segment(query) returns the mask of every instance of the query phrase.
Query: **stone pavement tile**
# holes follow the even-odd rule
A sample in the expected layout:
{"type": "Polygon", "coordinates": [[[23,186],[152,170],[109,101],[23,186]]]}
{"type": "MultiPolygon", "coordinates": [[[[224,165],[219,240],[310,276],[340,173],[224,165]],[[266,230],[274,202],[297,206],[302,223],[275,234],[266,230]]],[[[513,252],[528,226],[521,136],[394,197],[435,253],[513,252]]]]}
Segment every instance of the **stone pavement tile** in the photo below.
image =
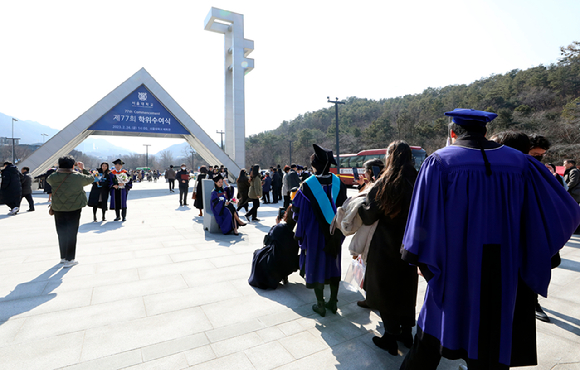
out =
{"type": "Polygon", "coordinates": [[[147,249],[143,250],[137,250],[133,251],[135,257],[140,258],[155,256],[162,255],[168,255],[176,253],[183,253],[197,250],[193,246],[187,245],[180,245],[178,246],[169,246],[171,247],[160,246],[156,248],[147,249]]]}
{"type": "Polygon", "coordinates": [[[0,302],[0,321],[5,321],[11,318],[22,317],[26,317],[39,314],[58,311],[87,306],[89,305],[92,293],[92,289],[85,289],[76,291],[60,293],[58,295],[54,293],[27,298],[0,302]]]}
{"type": "Polygon", "coordinates": [[[25,283],[18,284],[17,288],[13,287],[8,287],[6,286],[0,287],[0,302],[4,302],[10,300],[31,297],[41,295],[46,286],[49,283],[45,280],[36,282],[36,281],[25,283]]]}
{"type": "Polygon", "coordinates": [[[367,333],[368,333],[367,329],[359,324],[351,322],[349,319],[341,319],[341,320],[328,324],[327,327],[333,330],[338,333],[346,339],[349,340],[354,338],[359,337],[367,333]]]}
{"type": "Polygon", "coordinates": [[[559,364],[551,368],[551,369],[558,370],[576,370],[580,369],[580,362],[577,362],[575,363],[559,364]]]}
{"type": "Polygon", "coordinates": [[[215,359],[216,357],[210,345],[200,347],[190,350],[184,352],[184,353],[188,362],[190,366],[192,366],[206,362],[215,359]]]}
{"type": "Polygon", "coordinates": [[[186,308],[195,307],[215,302],[226,300],[234,297],[241,296],[228,282],[200,286],[150,295],[144,297],[144,301],[146,306],[148,315],[154,315],[166,312],[174,311],[186,308]]]}
{"type": "Polygon", "coordinates": [[[170,340],[194,334],[212,329],[211,325],[200,308],[193,308],[120,323],[89,329],[86,332],[81,360],[86,361],[170,340]]]}
{"type": "Polygon", "coordinates": [[[245,370],[255,370],[255,368],[250,361],[247,356],[243,353],[239,352],[231,355],[219,358],[191,367],[191,369],[196,370],[216,370],[220,369],[245,370]]]}
{"type": "Polygon", "coordinates": [[[291,353],[294,358],[299,359],[305,357],[314,353],[328,348],[328,345],[324,341],[319,338],[308,332],[302,332],[289,337],[283,338],[278,341],[291,353]]]}
{"type": "Polygon", "coordinates": [[[196,334],[171,340],[164,342],[141,348],[143,361],[148,361],[186,351],[209,344],[207,336],[203,333],[196,334]]]}
{"type": "MultiPolygon", "coordinates": [[[[4,269],[5,265],[19,264],[23,263],[28,260],[31,256],[21,255],[11,257],[8,257],[4,256],[4,253],[0,252],[0,269],[4,269]]],[[[37,260],[32,260],[28,262],[39,261],[37,260]]],[[[51,256],[52,259],[55,256],[51,256]]]]}
{"type": "Polygon", "coordinates": [[[285,336],[283,332],[279,329],[276,327],[269,327],[257,331],[256,333],[260,336],[265,343],[268,342],[274,341],[284,337],[285,336]]]}
{"type": "Polygon", "coordinates": [[[178,353],[173,355],[149,361],[139,364],[125,368],[125,370],[165,370],[169,369],[174,370],[178,370],[183,369],[189,367],[185,354],[181,353],[178,353]]]}
{"type": "Polygon", "coordinates": [[[186,273],[194,271],[199,271],[204,270],[215,269],[215,266],[210,262],[206,260],[196,260],[192,261],[188,261],[179,263],[172,263],[169,265],[153,266],[141,267],[138,269],[141,279],[145,279],[157,277],[162,276],[186,273]]]}
{"type": "Polygon", "coordinates": [[[190,248],[195,248],[195,244],[198,239],[199,241],[199,238],[179,238],[181,239],[177,239],[168,241],[162,241],[162,245],[167,248],[169,247],[186,246],[190,248]]]}
{"type": "Polygon", "coordinates": [[[332,329],[326,326],[318,324],[315,327],[307,329],[309,333],[322,340],[330,347],[335,346],[346,341],[346,338],[339,333],[332,329]]]}
{"type": "Polygon", "coordinates": [[[188,286],[180,275],[172,275],[168,276],[164,276],[152,279],[147,279],[122,283],[116,283],[109,285],[96,287],[93,289],[92,304],[96,304],[100,303],[109,302],[135,297],[140,297],[153,294],[172,291],[187,288],[188,286]]]}
{"type": "Polygon", "coordinates": [[[253,253],[247,253],[245,254],[241,254],[229,256],[215,257],[217,258],[210,258],[209,261],[213,263],[217,268],[242,264],[251,265],[252,261],[253,253]]]}
{"type": "Polygon", "coordinates": [[[234,353],[242,351],[259,345],[263,343],[263,341],[255,332],[251,332],[243,335],[238,336],[222,341],[210,344],[215,354],[219,358],[234,353]]]}
{"type": "Polygon", "coordinates": [[[120,260],[109,262],[99,263],[96,265],[97,273],[101,273],[113,271],[118,271],[126,269],[139,268],[141,267],[167,265],[172,263],[171,258],[166,255],[164,256],[156,256],[140,258],[136,258],[125,260],[120,260]]]}
{"type": "Polygon", "coordinates": [[[297,321],[299,320],[295,320],[287,322],[277,325],[276,328],[277,328],[284,333],[285,336],[290,336],[299,332],[301,332],[305,330],[305,328],[297,321]]]}
{"type": "MultiPolygon", "coordinates": [[[[133,251],[129,251],[125,252],[111,253],[106,254],[90,255],[81,255],[77,257],[82,260],[83,264],[93,264],[105,262],[109,262],[112,263],[118,261],[127,261],[135,258],[133,251]]],[[[99,269],[97,269],[97,273],[100,273],[99,269]]]]}
{"type": "Polygon", "coordinates": [[[293,356],[278,342],[273,342],[262,345],[246,350],[245,353],[257,370],[269,370],[286,364],[295,360],[293,356]]]}
{"type": "Polygon", "coordinates": [[[50,269],[57,269],[61,267],[57,264],[60,262],[60,259],[55,259],[51,261],[43,261],[27,263],[15,264],[8,264],[3,266],[0,270],[0,277],[7,275],[12,275],[16,273],[30,272],[43,271],[50,269]]]}
{"type": "Polygon", "coordinates": [[[115,240],[114,236],[120,237],[118,233],[112,233],[112,239],[109,241],[102,241],[107,243],[101,247],[101,254],[106,254],[123,252],[136,251],[141,251],[163,247],[161,243],[152,243],[145,239],[140,236],[138,242],[130,244],[132,242],[125,239],[123,242],[115,240]]]}
{"type": "Polygon", "coordinates": [[[12,344],[15,338],[27,318],[21,318],[19,319],[12,319],[8,321],[0,322],[0,347],[6,346],[12,344]]]}
{"type": "Polygon", "coordinates": [[[247,282],[249,275],[249,271],[248,266],[242,265],[237,265],[224,268],[216,269],[217,268],[198,271],[186,272],[182,274],[189,287],[193,287],[210,283],[215,283],[232,280],[243,279],[247,282]]]}
{"type": "Polygon", "coordinates": [[[139,280],[139,275],[136,269],[132,269],[128,270],[124,270],[90,275],[75,277],[68,276],[68,274],[63,277],[62,281],[49,281],[42,294],[55,293],[60,293],[68,291],[78,290],[108,285],[125,283],[139,280]]]}
{"type": "Polygon", "coordinates": [[[339,367],[339,364],[332,352],[333,351],[329,348],[311,355],[289,363],[278,368],[275,370],[302,370],[306,369],[327,370],[336,369],[347,370],[351,370],[347,368],[339,367]]]}
{"type": "Polygon", "coordinates": [[[192,260],[196,260],[217,257],[226,256],[230,256],[234,254],[227,248],[219,248],[219,249],[199,251],[200,250],[191,251],[183,253],[179,253],[169,254],[173,262],[180,262],[192,260]]]}
{"type": "Polygon", "coordinates": [[[202,306],[203,310],[212,324],[216,328],[231,325],[237,323],[248,321],[254,318],[260,317],[260,321],[264,322],[268,327],[269,325],[261,319],[262,316],[288,311],[288,308],[274,301],[266,300],[258,296],[242,296],[223,301],[202,306]]]}
{"type": "Polygon", "coordinates": [[[75,332],[87,329],[135,319],[141,318],[146,316],[145,308],[141,298],[134,298],[120,301],[89,306],[37,315],[30,317],[25,321],[15,339],[16,342],[20,342],[38,339],[68,333],[75,332]]]}
{"type": "Polygon", "coordinates": [[[56,336],[37,341],[33,341],[2,347],[0,349],[1,368],[4,370],[36,370],[34,369],[45,370],[48,368],[59,368],[77,363],[79,359],[83,343],[83,338],[84,332],[78,332],[56,336]]]}
{"type": "Polygon", "coordinates": [[[104,357],[94,360],[83,362],[62,368],[64,370],[92,370],[115,369],[119,369],[142,363],[142,357],[140,348],[132,351],[123,352],[115,355],[104,357]]]}
{"type": "Polygon", "coordinates": [[[204,332],[212,343],[221,341],[252,332],[264,328],[264,324],[257,319],[252,319],[248,321],[230,325],[226,327],[222,327],[204,332]]]}

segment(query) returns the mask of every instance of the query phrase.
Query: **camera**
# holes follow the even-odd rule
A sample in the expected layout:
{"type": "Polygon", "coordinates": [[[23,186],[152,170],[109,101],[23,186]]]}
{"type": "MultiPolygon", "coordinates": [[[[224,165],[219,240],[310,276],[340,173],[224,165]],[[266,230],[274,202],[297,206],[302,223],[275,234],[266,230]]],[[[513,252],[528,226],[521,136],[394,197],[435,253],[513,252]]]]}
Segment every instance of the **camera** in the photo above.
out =
{"type": "Polygon", "coordinates": [[[279,210],[278,214],[278,218],[281,220],[283,219],[285,215],[286,209],[282,207],[280,207],[279,210]]]}

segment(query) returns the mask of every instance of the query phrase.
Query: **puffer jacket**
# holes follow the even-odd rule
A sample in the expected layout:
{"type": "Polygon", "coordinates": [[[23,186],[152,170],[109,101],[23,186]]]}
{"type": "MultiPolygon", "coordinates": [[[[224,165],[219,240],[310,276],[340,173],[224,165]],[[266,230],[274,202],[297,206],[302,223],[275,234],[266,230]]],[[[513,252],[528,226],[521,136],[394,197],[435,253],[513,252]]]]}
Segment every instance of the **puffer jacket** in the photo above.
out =
{"type": "Polygon", "coordinates": [[[260,175],[258,175],[251,180],[250,185],[248,196],[251,199],[258,199],[262,197],[263,195],[261,178],[260,175]]]}
{"type": "Polygon", "coordinates": [[[83,173],[75,172],[70,173],[59,170],[48,177],[47,182],[53,187],[52,206],[53,211],[67,212],[74,211],[84,207],[87,205],[87,196],[83,186],[90,185],[94,180],[93,176],[86,170],[83,170],[83,173]]]}

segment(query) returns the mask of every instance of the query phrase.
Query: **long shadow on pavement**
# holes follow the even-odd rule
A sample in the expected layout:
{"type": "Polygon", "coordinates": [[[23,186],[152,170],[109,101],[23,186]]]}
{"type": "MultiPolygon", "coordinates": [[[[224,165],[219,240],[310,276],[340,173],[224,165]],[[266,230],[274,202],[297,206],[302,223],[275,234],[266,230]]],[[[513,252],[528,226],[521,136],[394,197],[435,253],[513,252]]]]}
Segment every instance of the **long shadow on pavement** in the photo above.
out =
{"type": "Polygon", "coordinates": [[[62,268],[57,264],[29,282],[18,284],[12,292],[0,299],[0,326],[14,316],[27,312],[51,300],[58,295],[55,293],[42,293],[45,287],[52,282],[57,284],[51,284],[52,289],[58,287],[62,282],[62,278],[71,268],[62,268]]]}
{"type": "Polygon", "coordinates": [[[561,268],[577,272],[580,272],[580,262],[562,258],[561,260],[561,264],[557,267],[560,268],[561,268]]]}
{"type": "Polygon", "coordinates": [[[578,319],[547,308],[543,307],[544,311],[546,311],[551,314],[551,322],[557,326],[565,330],[578,336],[580,336],[580,320],[578,319]]]}

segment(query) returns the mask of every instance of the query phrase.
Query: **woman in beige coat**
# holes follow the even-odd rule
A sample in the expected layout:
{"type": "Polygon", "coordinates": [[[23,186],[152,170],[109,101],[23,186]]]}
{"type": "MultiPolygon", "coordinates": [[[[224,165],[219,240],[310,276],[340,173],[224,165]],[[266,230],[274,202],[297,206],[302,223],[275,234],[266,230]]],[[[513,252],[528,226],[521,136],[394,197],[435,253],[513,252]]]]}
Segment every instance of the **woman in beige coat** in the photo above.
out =
{"type": "Polygon", "coordinates": [[[259,170],[259,165],[255,164],[252,168],[250,176],[250,187],[248,195],[249,198],[252,203],[252,207],[245,217],[248,221],[260,221],[257,217],[257,210],[260,205],[259,199],[263,196],[262,188],[261,177],[259,170]]]}

